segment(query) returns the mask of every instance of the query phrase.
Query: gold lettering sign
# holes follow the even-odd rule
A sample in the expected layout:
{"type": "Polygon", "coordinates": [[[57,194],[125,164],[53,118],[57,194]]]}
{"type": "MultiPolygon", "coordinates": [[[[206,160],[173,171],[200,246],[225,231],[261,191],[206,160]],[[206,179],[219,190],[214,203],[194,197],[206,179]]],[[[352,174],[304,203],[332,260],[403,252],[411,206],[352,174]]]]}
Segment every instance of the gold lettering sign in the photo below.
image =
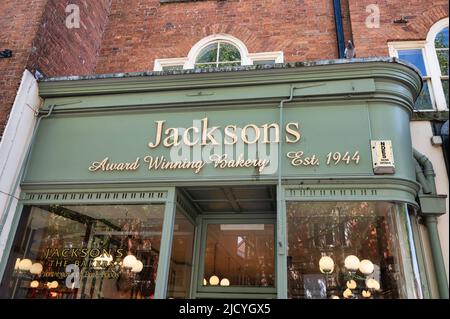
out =
{"type": "Polygon", "coordinates": [[[123,162],[113,163],[115,162],[110,162],[109,157],[105,157],[103,160],[94,162],[90,165],[89,170],[90,171],[94,172],[99,170],[102,171],[134,171],[138,169],[140,165],[139,162],[139,157],[134,161],[129,163],[123,162]]]}
{"type": "MultiPolygon", "coordinates": [[[[205,147],[234,147],[239,150],[239,145],[246,145],[247,148],[258,147],[258,155],[245,158],[243,153],[238,153],[233,156],[224,152],[214,152],[210,155],[200,154],[202,158],[197,160],[183,159],[172,159],[161,155],[157,156],[150,154],[141,156],[129,161],[114,161],[107,156],[100,160],[92,162],[88,168],[92,172],[100,171],[105,172],[122,172],[137,171],[142,165],[149,170],[191,170],[196,174],[200,173],[207,164],[217,169],[242,168],[250,168],[262,173],[269,166],[277,168],[278,154],[277,144],[284,142],[288,144],[298,143],[302,138],[299,122],[289,122],[282,129],[278,123],[266,123],[259,125],[252,123],[247,124],[242,127],[232,124],[221,126],[213,126],[207,117],[200,120],[196,120],[192,126],[186,128],[168,127],[165,120],[158,120],[154,122],[154,133],[147,146],[152,150],[162,146],[177,151],[177,147],[184,147],[198,151],[205,147]],[[259,158],[262,144],[268,147],[276,146],[268,151],[272,153],[263,158],[259,158]]],[[[325,165],[329,166],[359,164],[360,158],[359,151],[333,151],[326,154],[307,154],[301,150],[296,150],[285,154],[291,165],[298,168],[325,165]]],[[[272,169],[270,174],[275,172],[272,169]]]]}
{"type": "MultiPolygon", "coordinates": [[[[181,134],[180,129],[171,127],[165,128],[166,121],[162,120],[155,121],[155,132],[153,140],[148,143],[148,148],[153,149],[161,145],[168,148],[179,145],[183,143],[187,146],[192,146],[199,145],[203,146],[210,145],[220,145],[220,141],[216,138],[215,134],[219,133],[225,137],[223,144],[228,145],[234,145],[240,140],[246,144],[253,144],[261,141],[263,144],[274,143],[279,143],[280,139],[280,126],[276,123],[265,123],[260,126],[250,123],[246,125],[238,132],[238,127],[232,124],[225,126],[222,133],[220,126],[210,126],[209,118],[203,118],[200,122],[200,127],[193,126],[183,129],[185,131],[181,134]],[[196,138],[189,138],[190,132],[199,134],[200,136],[196,138]],[[270,136],[271,130],[275,131],[275,138],[271,139],[270,136]]],[[[301,139],[301,135],[298,123],[291,122],[286,124],[285,129],[286,134],[285,139],[286,143],[296,143],[301,139]]]]}

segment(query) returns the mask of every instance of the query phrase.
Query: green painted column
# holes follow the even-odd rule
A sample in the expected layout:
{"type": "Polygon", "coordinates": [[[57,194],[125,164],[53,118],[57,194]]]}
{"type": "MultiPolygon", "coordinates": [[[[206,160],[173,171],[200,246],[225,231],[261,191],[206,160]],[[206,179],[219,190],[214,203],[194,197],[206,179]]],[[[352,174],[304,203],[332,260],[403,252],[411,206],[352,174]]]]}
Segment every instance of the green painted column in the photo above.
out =
{"type": "Polygon", "coordinates": [[[172,244],[173,232],[176,210],[176,195],[175,188],[169,189],[164,213],[164,218],[162,232],[160,249],[157,273],[157,277],[156,282],[154,299],[165,299],[167,294],[167,286],[169,273],[171,253],[172,244]]]}
{"type": "Polygon", "coordinates": [[[276,271],[277,299],[287,299],[288,295],[287,293],[288,287],[287,283],[288,279],[287,274],[287,228],[285,202],[284,192],[284,188],[280,184],[277,188],[277,231],[276,238],[277,236],[276,247],[277,254],[276,267],[276,271]]]}
{"type": "Polygon", "coordinates": [[[428,232],[435,270],[439,293],[441,299],[449,299],[449,292],[444,261],[441,248],[437,225],[437,216],[425,216],[424,219],[428,232]]]}

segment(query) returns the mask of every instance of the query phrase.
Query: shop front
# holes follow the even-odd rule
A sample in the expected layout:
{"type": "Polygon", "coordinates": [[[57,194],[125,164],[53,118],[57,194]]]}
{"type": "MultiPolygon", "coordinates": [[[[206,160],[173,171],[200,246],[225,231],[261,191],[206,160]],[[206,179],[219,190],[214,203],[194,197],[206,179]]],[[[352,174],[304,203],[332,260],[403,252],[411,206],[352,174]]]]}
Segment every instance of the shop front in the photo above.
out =
{"type": "Polygon", "coordinates": [[[40,94],[46,101],[22,172],[20,204],[15,213],[8,244],[0,264],[1,298],[97,299],[102,298],[150,299],[155,298],[380,298],[423,298],[426,280],[421,273],[420,247],[411,215],[416,207],[419,185],[416,181],[409,126],[413,102],[421,88],[421,78],[413,68],[392,60],[337,61],[267,68],[251,67],[230,71],[107,75],[95,77],[50,79],[40,83],[40,94]]]}

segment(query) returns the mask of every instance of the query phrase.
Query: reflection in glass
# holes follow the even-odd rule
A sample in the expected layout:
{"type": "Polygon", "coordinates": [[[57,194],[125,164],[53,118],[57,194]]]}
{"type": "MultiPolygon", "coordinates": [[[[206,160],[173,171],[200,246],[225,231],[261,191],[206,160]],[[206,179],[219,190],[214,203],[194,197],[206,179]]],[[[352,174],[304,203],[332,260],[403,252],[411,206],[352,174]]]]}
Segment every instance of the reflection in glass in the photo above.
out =
{"type": "Polygon", "coordinates": [[[441,31],[437,34],[435,41],[436,54],[437,54],[442,76],[448,76],[449,74],[449,31],[448,26],[441,31]]]}
{"type": "Polygon", "coordinates": [[[422,76],[427,76],[422,50],[423,49],[409,49],[407,50],[399,50],[398,53],[400,59],[407,61],[417,67],[421,73],[422,76]]]}
{"type": "Polygon", "coordinates": [[[448,105],[449,107],[449,81],[447,78],[446,80],[442,80],[442,82],[445,98],[447,107],[448,105]]]}
{"type": "Polygon", "coordinates": [[[402,279],[404,270],[401,262],[400,243],[394,219],[396,213],[394,204],[379,202],[287,202],[288,245],[288,293],[290,298],[378,298],[382,299],[405,298],[402,279]]]}
{"type": "Polygon", "coordinates": [[[449,31],[448,27],[447,27],[437,34],[435,41],[436,54],[437,56],[441,72],[441,81],[443,88],[445,98],[446,102],[447,108],[449,107],[449,77],[448,79],[449,73],[449,31]]]}
{"type": "Polygon", "coordinates": [[[421,91],[415,102],[414,107],[415,110],[422,110],[431,109],[433,108],[429,89],[428,82],[430,80],[424,80],[423,82],[423,86],[421,91]]]}
{"type": "Polygon", "coordinates": [[[241,64],[241,56],[239,50],[234,45],[227,43],[221,41],[210,44],[203,49],[202,49],[197,58],[195,66],[197,68],[204,69],[221,67],[238,66],[241,64]]]}
{"type": "Polygon", "coordinates": [[[197,59],[196,63],[206,63],[217,62],[218,43],[212,43],[203,49],[200,53],[197,59]]]}
{"type": "Polygon", "coordinates": [[[0,291],[0,295],[5,298],[68,299],[90,299],[111,298],[144,299],[153,298],[154,292],[164,212],[164,205],[126,205],[104,206],[100,205],[74,206],[52,205],[25,207],[16,236],[3,282],[0,291]],[[29,268],[27,260],[32,263],[29,268]]]}
{"type": "Polygon", "coordinates": [[[423,86],[414,106],[414,109],[419,110],[433,109],[433,107],[429,89],[430,80],[427,78],[427,74],[423,54],[422,49],[410,49],[406,50],[399,50],[398,53],[400,59],[407,61],[413,65],[418,68],[423,78],[423,86]]]}
{"type": "Polygon", "coordinates": [[[274,286],[274,224],[209,224],[207,228],[207,237],[205,257],[203,286],[239,286],[270,287],[274,286]]]}
{"type": "Polygon", "coordinates": [[[194,233],[195,227],[181,212],[177,210],[174,227],[173,240],[171,254],[169,277],[167,297],[170,298],[189,298],[189,292],[191,276],[193,251],[194,233]]]}

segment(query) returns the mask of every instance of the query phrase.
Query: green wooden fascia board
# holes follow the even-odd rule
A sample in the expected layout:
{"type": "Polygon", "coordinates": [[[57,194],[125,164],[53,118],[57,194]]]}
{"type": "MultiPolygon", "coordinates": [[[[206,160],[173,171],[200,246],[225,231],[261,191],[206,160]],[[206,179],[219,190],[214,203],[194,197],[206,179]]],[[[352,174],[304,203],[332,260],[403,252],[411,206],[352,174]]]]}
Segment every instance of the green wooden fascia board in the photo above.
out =
{"type": "MultiPolygon", "coordinates": [[[[230,177],[225,176],[222,178],[216,177],[213,181],[207,177],[194,179],[188,177],[184,180],[180,178],[175,182],[171,177],[166,180],[158,180],[154,179],[148,180],[115,180],[114,182],[96,181],[87,182],[81,181],[64,182],[50,181],[41,181],[25,182],[21,184],[22,189],[26,191],[33,191],[37,192],[44,191],[58,191],[62,190],[65,192],[79,191],[92,192],[117,188],[120,191],[125,189],[134,191],[138,191],[148,185],[157,186],[161,188],[177,186],[180,187],[205,185],[206,186],[217,186],[236,185],[237,182],[240,185],[253,185],[257,184],[266,185],[276,185],[277,182],[275,174],[270,176],[261,176],[255,179],[230,177]]],[[[320,176],[312,174],[308,175],[303,174],[301,177],[303,183],[340,184],[354,183],[373,184],[381,184],[387,181],[387,183],[406,183],[416,185],[412,188],[419,190],[419,186],[415,180],[408,180],[400,178],[391,178],[381,175],[372,175],[356,176],[338,175],[328,176],[322,175],[320,176]]],[[[284,184],[289,184],[298,183],[299,175],[286,175],[284,174],[282,178],[284,184]]]]}
{"type": "Polygon", "coordinates": [[[170,188],[164,189],[165,188],[157,189],[147,188],[149,189],[128,189],[124,190],[112,189],[82,189],[84,190],[78,189],[66,190],[56,189],[45,191],[38,191],[34,190],[28,191],[25,190],[21,192],[20,201],[23,204],[68,204],[74,204],[78,205],[83,204],[109,204],[116,203],[124,204],[153,203],[158,204],[167,202],[170,188]]]}
{"type": "MultiPolygon", "coordinates": [[[[95,96],[85,96],[77,98],[50,98],[45,100],[42,112],[46,111],[51,105],[56,105],[53,116],[66,113],[71,114],[100,114],[106,112],[125,112],[130,113],[145,110],[166,110],[171,108],[178,109],[186,108],[207,109],[207,110],[225,108],[230,110],[256,106],[263,107],[271,107],[278,106],[279,101],[288,94],[290,86],[285,85],[282,90],[277,90],[272,87],[260,87],[259,91],[265,94],[256,93],[248,98],[240,95],[231,90],[223,93],[221,98],[214,99],[200,96],[192,100],[187,100],[175,93],[171,95],[167,93],[156,97],[149,93],[95,96]]],[[[333,103],[333,105],[341,104],[374,103],[386,103],[399,105],[403,107],[412,115],[413,96],[405,93],[401,86],[392,82],[386,92],[379,89],[357,93],[353,91],[340,90],[339,93],[325,93],[319,89],[312,94],[303,90],[294,94],[293,102],[288,107],[295,105],[299,106],[306,105],[314,105],[318,106],[333,103]],[[395,86],[399,90],[392,90],[395,86]]]]}
{"type": "Polygon", "coordinates": [[[93,78],[82,78],[75,80],[63,79],[44,81],[39,83],[40,96],[44,98],[67,96],[76,96],[106,94],[133,93],[139,92],[168,91],[199,88],[232,87],[237,87],[253,85],[295,83],[352,79],[377,78],[385,78],[404,83],[416,96],[420,90],[422,85],[421,78],[414,69],[401,63],[394,62],[390,60],[369,62],[359,63],[343,63],[302,67],[282,68],[228,72],[196,72],[174,75],[154,76],[150,75],[131,76],[115,75],[93,78]]]}
{"type": "Polygon", "coordinates": [[[258,84],[236,87],[229,86],[225,87],[205,88],[191,88],[167,91],[128,92],[117,94],[88,95],[73,97],[51,97],[46,99],[44,108],[48,108],[52,104],[58,105],[55,111],[68,110],[75,110],[89,108],[131,106],[138,106],[145,105],[153,107],[164,106],[177,106],[178,104],[187,105],[219,103],[223,104],[250,103],[267,101],[278,102],[280,98],[284,97],[289,93],[291,85],[296,88],[293,95],[297,98],[308,98],[312,99],[323,96],[358,96],[371,94],[375,92],[375,80],[371,78],[366,78],[357,80],[352,79],[330,80],[326,79],[316,82],[292,82],[281,84],[274,83],[268,84],[258,84]]]}
{"type": "MultiPolygon", "coordinates": [[[[356,201],[377,200],[406,202],[418,207],[415,199],[419,189],[417,182],[405,179],[380,177],[379,178],[353,179],[348,178],[330,179],[302,179],[301,185],[297,179],[285,184],[285,200],[332,201],[343,200],[356,201]]],[[[25,188],[21,195],[21,204],[81,204],[136,203],[164,203],[167,198],[168,190],[172,186],[162,186],[158,188],[145,188],[145,186],[138,187],[134,186],[129,188],[123,185],[116,185],[100,184],[95,187],[91,185],[86,189],[82,185],[62,187],[56,187],[52,185],[42,185],[38,188],[25,188]]],[[[189,185],[201,185],[196,181],[191,181],[189,185]]],[[[242,181],[242,184],[251,184],[251,181],[242,181]]],[[[216,181],[215,185],[225,185],[216,181]]],[[[206,185],[212,185],[205,181],[206,185]]],[[[218,215],[212,218],[221,217],[218,215]]]]}
{"type": "Polygon", "coordinates": [[[416,196],[419,190],[419,186],[417,182],[403,179],[379,179],[377,182],[373,181],[371,183],[339,180],[334,183],[308,183],[285,185],[285,200],[288,201],[388,201],[405,202],[417,207],[416,196]]]}

